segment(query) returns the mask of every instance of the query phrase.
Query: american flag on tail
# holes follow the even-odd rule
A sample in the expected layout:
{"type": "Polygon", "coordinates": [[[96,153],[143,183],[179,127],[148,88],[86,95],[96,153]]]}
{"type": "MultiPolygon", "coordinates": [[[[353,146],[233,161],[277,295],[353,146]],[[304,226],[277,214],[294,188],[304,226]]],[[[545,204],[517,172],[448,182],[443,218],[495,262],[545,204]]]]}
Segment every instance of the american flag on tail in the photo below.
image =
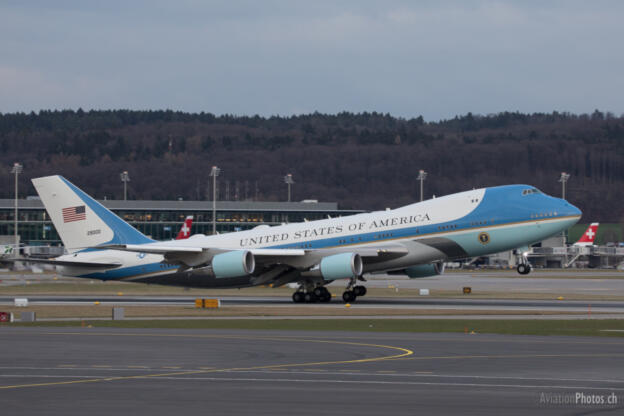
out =
{"type": "Polygon", "coordinates": [[[69,207],[62,209],[63,222],[65,223],[77,221],[86,220],[86,211],[84,205],[81,206],[69,207]]]}

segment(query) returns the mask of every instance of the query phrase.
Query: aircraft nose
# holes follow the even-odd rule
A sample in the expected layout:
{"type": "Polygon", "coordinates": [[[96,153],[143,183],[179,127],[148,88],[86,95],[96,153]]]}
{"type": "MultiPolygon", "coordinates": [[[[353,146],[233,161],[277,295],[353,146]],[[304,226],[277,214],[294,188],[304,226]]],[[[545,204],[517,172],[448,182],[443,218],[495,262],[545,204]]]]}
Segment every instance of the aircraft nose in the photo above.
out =
{"type": "Polygon", "coordinates": [[[580,216],[582,215],[582,211],[578,208],[565,200],[561,200],[562,202],[562,206],[561,213],[565,216],[580,216]]]}

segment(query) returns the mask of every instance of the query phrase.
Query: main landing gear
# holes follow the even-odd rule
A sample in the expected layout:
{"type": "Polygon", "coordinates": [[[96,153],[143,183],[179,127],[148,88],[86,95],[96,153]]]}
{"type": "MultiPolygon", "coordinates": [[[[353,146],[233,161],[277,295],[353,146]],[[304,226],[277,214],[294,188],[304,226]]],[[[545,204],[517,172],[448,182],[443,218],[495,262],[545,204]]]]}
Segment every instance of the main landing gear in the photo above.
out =
{"type": "Polygon", "coordinates": [[[350,303],[355,301],[357,297],[365,296],[367,292],[366,286],[357,285],[359,286],[352,286],[356,283],[352,280],[345,291],[342,296],[344,303],[350,303]]]}
{"type": "Polygon", "coordinates": [[[331,294],[325,286],[320,286],[315,288],[311,291],[307,291],[299,290],[292,295],[292,299],[294,303],[300,303],[331,302],[331,294]]]}
{"type": "MultiPolygon", "coordinates": [[[[312,286],[316,283],[310,282],[303,282],[298,289],[292,296],[293,303],[303,303],[330,302],[332,296],[328,289],[324,286],[312,286]]],[[[345,303],[350,303],[355,301],[357,297],[365,296],[367,292],[366,286],[356,285],[358,280],[366,281],[361,277],[350,279],[348,286],[342,295],[342,298],[345,303]]]]}

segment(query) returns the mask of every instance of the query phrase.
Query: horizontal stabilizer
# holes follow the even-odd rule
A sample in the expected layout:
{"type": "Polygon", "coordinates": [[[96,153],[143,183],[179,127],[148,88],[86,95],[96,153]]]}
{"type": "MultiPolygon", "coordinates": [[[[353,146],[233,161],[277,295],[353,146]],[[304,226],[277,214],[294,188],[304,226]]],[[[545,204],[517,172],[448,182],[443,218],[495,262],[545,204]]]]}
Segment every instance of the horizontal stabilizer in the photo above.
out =
{"type": "Polygon", "coordinates": [[[57,266],[67,266],[74,267],[106,269],[112,269],[117,268],[122,266],[122,263],[98,262],[75,261],[65,260],[48,259],[30,258],[15,258],[11,259],[2,259],[1,262],[8,262],[12,263],[17,262],[45,264],[57,266]]]}

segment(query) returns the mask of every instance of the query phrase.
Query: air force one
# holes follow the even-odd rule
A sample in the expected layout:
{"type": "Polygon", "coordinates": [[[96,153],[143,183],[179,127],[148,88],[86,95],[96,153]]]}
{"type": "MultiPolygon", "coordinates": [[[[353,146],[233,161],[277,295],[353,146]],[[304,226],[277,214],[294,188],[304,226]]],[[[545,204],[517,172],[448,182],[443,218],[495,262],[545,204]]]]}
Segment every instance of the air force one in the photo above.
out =
{"type": "MultiPolygon", "coordinates": [[[[472,190],[436,198],[390,210],[277,226],[261,225],[251,230],[211,236],[195,235],[187,239],[159,242],[148,238],[60,175],[33,179],[33,183],[69,254],[50,260],[62,275],[94,279],[125,281],[193,287],[244,287],[262,285],[277,287],[293,283],[299,286],[293,295],[293,302],[328,302],[332,297],[325,285],[336,280],[344,280],[346,287],[342,296],[345,302],[353,302],[357,297],[367,294],[363,274],[376,273],[399,274],[414,278],[438,275],[444,272],[444,262],[485,255],[512,249],[528,250],[529,245],[561,232],[576,223],[581,217],[581,211],[564,200],[549,196],[529,185],[510,185],[472,190]]],[[[520,263],[518,272],[529,273],[529,263],[520,263]]]]}

